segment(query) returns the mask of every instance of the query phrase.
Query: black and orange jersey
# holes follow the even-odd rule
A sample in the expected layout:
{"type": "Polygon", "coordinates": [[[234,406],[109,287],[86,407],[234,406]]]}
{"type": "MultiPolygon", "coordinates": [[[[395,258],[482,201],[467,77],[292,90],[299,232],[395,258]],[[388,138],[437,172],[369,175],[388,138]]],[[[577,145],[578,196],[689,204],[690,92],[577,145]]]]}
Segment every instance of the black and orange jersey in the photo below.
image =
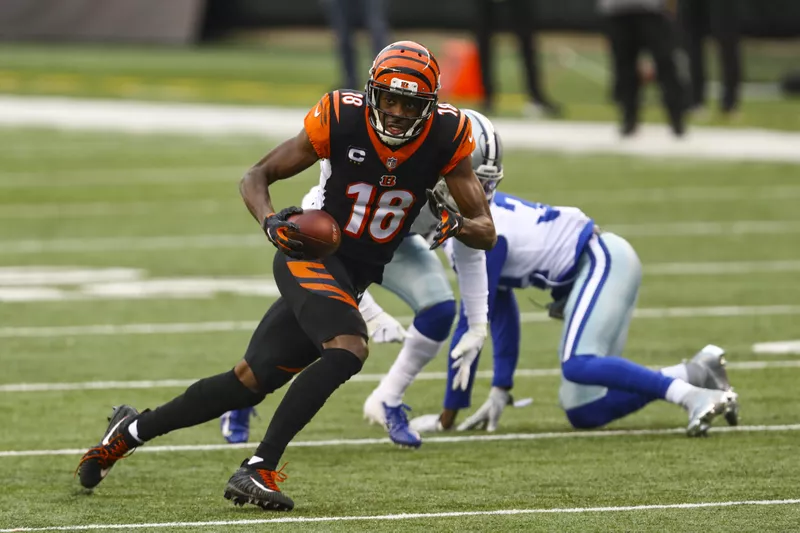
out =
{"type": "Polygon", "coordinates": [[[311,142],[322,161],[320,183],[322,208],[334,217],[342,231],[342,241],[337,254],[346,260],[368,267],[374,282],[380,282],[383,266],[389,262],[426,200],[425,189],[433,188],[440,177],[449,173],[462,159],[471,155],[474,145],[469,119],[454,106],[440,103],[420,134],[405,144],[395,147],[384,144],[369,123],[366,96],[363,92],[339,90],[326,94],[305,117],[304,126],[311,142]]]}

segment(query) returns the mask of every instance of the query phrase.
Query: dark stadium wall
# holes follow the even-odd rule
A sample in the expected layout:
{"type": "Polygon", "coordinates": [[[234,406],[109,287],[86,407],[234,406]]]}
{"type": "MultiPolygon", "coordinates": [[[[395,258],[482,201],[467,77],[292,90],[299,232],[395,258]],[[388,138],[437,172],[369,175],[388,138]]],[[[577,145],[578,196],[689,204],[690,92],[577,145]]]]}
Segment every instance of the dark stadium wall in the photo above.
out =
{"type": "Polygon", "coordinates": [[[152,43],[182,45],[196,42],[199,38],[201,26],[206,14],[206,0],[0,0],[0,40],[10,41],[97,42],[152,43]]]}
{"type": "MultiPolygon", "coordinates": [[[[258,27],[304,26],[318,27],[327,25],[322,8],[321,0],[295,0],[288,2],[273,0],[208,0],[208,9],[203,33],[209,39],[235,29],[258,27]]],[[[389,1],[390,21],[394,28],[447,29],[465,29],[471,26],[474,14],[473,0],[404,0],[403,2],[389,1]]],[[[785,37],[800,36],[800,0],[743,0],[742,29],[745,35],[761,37],[785,37]]],[[[600,29],[600,20],[595,12],[596,0],[529,0],[536,14],[537,26],[543,30],[596,31],[600,29]]],[[[500,20],[501,25],[508,25],[509,20],[500,20]]]]}

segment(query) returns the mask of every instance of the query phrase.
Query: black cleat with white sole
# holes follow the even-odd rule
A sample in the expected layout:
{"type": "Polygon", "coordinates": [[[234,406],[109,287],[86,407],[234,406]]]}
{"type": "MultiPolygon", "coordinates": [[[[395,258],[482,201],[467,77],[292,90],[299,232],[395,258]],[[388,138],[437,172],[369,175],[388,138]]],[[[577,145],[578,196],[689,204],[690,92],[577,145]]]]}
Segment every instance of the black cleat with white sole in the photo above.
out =
{"type": "Polygon", "coordinates": [[[112,414],[108,417],[109,424],[105,433],[98,445],[88,450],[81,459],[77,471],[82,486],[88,489],[94,488],[103,480],[117,461],[127,456],[139,444],[124,431],[139,414],[135,408],[127,405],[121,405],[113,408],[112,414]]]}
{"type": "Polygon", "coordinates": [[[232,501],[235,505],[242,506],[249,503],[260,507],[265,510],[276,511],[291,511],[294,507],[294,501],[282,492],[276,483],[284,481],[288,477],[282,472],[285,465],[276,471],[258,467],[258,463],[249,466],[246,459],[240,467],[232,476],[227,483],[224,494],[225,498],[232,501]]]}

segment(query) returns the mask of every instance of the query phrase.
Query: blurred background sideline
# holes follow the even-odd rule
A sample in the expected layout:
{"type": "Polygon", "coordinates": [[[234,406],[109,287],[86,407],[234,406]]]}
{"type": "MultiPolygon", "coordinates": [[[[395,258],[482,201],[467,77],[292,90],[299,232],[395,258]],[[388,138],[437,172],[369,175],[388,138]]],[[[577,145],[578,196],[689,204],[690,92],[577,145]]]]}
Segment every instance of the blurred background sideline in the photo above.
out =
{"type": "MultiPolygon", "coordinates": [[[[151,0],[133,3],[95,0],[30,0],[4,2],[0,7],[0,93],[286,106],[305,108],[325,91],[345,86],[334,33],[330,30],[320,0],[301,0],[290,3],[243,0],[232,2],[181,0],[170,2],[168,9],[151,0]]],[[[797,90],[800,67],[800,4],[789,0],[762,2],[748,0],[741,3],[742,62],[743,68],[742,100],[746,103],[733,118],[712,112],[689,116],[691,122],[715,125],[761,127],[789,130],[800,129],[800,106],[790,98],[797,90]]],[[[558,2],[531,1],[543,85],[562,105],[565,119],[613,121],[617,113],[611,103],[612,66],[594,0],[573,0],[558,2]]],[[[474,54],[470,31],[474,14],[473,2],[443,1],[437,3],[413,1],[387,3],[390,38],[416,39],[430,47],[443,65],[445,90],[452,89],[458,77],[469,76],[474,54]]],[[[494,38],[496,94],[493,116],[521,116],[527,99],[516,44],[507,32],[510,14],[500,9],[496,20],[501,33],[494,38]]],[[[657,105],[660,98],[643,56],[643,120],[661,123],[664,115],[657,105]]],[[[355,32],[356,89],[362,89],[373,54],[366,31],[355,32]]],[[[708,42],[709,97],[717,99],[718,62],[713,43],[708,42]]],[[[445,99],[459,105],[476,105],[480,98],[480,86],[473,93],[450,90],[445,99]]],[[[350,13],[359,28],[359,13],[350,13]]]]}

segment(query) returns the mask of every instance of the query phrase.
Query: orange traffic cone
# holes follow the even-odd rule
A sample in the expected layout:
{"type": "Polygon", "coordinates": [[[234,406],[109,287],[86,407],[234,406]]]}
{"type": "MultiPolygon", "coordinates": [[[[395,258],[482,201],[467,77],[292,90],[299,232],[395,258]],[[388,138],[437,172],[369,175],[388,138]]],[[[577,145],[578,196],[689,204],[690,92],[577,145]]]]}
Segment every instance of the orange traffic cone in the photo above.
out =
{"type": "Polygon", "coordinates": [[[444,53],[440,62],[442,72],[441,76],[442,94],[447,98],[453,99],[478,101],[484,98],[484,88],[482,84],[480,62],[476,45],[470,41],[460,40],[447,40],[444,45],[444,53]]]}

